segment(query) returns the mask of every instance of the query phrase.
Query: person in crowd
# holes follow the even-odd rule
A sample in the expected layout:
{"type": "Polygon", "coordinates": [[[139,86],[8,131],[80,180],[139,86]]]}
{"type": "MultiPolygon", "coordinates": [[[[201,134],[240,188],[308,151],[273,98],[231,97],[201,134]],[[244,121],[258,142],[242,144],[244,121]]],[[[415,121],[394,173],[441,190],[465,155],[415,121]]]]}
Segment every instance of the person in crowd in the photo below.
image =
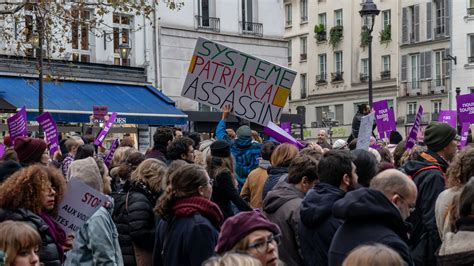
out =
{"type": "Polygon", "coordinates": [[[182,265],[199,266],[214,254],[213,250],[217,243],[218,236],[220,227],[223,221],[223,216],[218,206],[210,200],[212,193],[212,181],[203,167],[193,164],[188,164],[174,171],[169,177],[169,184],[166,189],[165,193],[161,196],[156,208],[157,213],[162,219],[158,224],[153,254],[153,265],[157,266],[166,265],[182,265]]]}
{"type": "Polygon", "coordinates": [[[280,259],[288,265],[304,265],[303,260],[299,252],[300,251],[298,227],[300,220],[300,216],[299,212],[301,203],[306,194],[315,184],[318,180],[317,173],[318,162],[314,159],[306,155],[299,155],[290,163],[288,180],[280,183],[275,186],[273,190],[268,193],[263,204],[263,210],[265,215],[269,220],[278,225],[282,233],[282,239],[280,251],[280,259]]]}
{"type": "Polygon", "coordinates": [[[300,213],[301,221],[298,227],[302,254],[305,265],[328,265],[328,252],[333,236],[343,221],[334,217],[332,210],[334,203],[344,197],[347,192],[353,190],[357,186],[358,178],[355,164],[352,162],[353,158],[349,152],[345,151],[337,151],[331,150],[323,155],[318,165],[318,171],[319,183],[308,192],[301,205],[300,213]]]}
{"type": "Polygon", "coordinates": [[[208,138],[210,139],[205,139],[200,143],[199,148],[200,154],[201,152],[200,158],[195,158],[195,163],[199,163],[197,164],[204,166],[202,167],[206,167],[206,160],[210,152],[210,145],[216,140],[212,138],[208,138]]]}
{"type": "Polygon", "coordinates": [[[235,160],[235,171],[239,187],[239,191],[243,186],[248,175],[252,170],[258,167],[258,158],[260,157],[261,145],[260,143],[252,143],[251,130],[249,126],[245,125],[239,127],[236,133],[237,139],[234,140],[229,137],[226,132],[226,120],[233,107],[229,105],[225,105],[221,119],[216,128],[216,135],[218,140],[226,140],[231,146],[231,152],[235,160]]]}
{"type": "Polygon", "coordinates": [[[93,144],[83,144],[85,145],[80,145],[77,149],[76,153],[74,157],[74,160],[78,160],[83,159],[89,157],[93,157],[95,154],[95,148],[93,144]]]}
{"type": "Polygon", "coordinates": [[[368,153],[369,152],[375,157],[377,164],[381,162],[381,156],[377,150],[373,148],[369,147],[368,149],[368,153]]]}
{"type": "Polygon", "coordinates": [[[317,143],[319,145],[324,149],[329,149],[329,150],[333,148],[328,142],[328,135],[326,131],[324,130],[320,130],[318,134],[318,138],[317,143]]]}
{"type": "Polygon", "coordinates": [[[410,237],[410,247],[412,252],[412,256],[416,265],[435,265],[436,261],[434,254],[441,244],[441,240],[437,228],[435,216],[435,206],[436,200],[441,192],[445,189],[445,181],[444,177],[449,163],[454,157],[457,151],[458,141],[456,130],[446,123],[431,122],[426,129],[424,139],[424,141],[427,147],[427,151],[420,154],[416,160],[408,161],[403,167],[405,171],[413,180],[417,186],[418,192],[418,196],[415,210],[408,220],[413,226],[413,230],[410,237]]]}
{"type": "Polygon", "coordinates": [[[356,149],[357,145],[357,138],[353,139],[352,141],[348,142],[348,147],[350,151],[352,151],[356,149]]]}
{"type": "Polygon", "coordinates": [[[173,130],[173,134],[175,139],[177,139],[183,137],[183,133],[181,128],[177,127],[174,127],[173,130]]]}
{"type": "Polygon", "coordinates": [[[128,135],[129,136],[124,136],[122,140],[120,142],[119,147],[126,147],[135,148],[135,147],[134,143],[135,144],[133,139],[128,135]]]}
{"type": "Polygon", "coordinates": [[[456,209],[457,201],[455,200],[461,193],[464,186],[474,175],[474,148],[467,147],[457,155],[447,170],[446,176],[447,180],[446,190],[440,193],[436,202],[435,208],[436,222],[441,240],[447,232],[454,232],[455,227],[454,223],[457,217],[456,209]]]}
{"type": "Polygon", "coordinates": [[[178,160],[183,160],[189,163],[194,163],[194,141],[191,139],[187,137],[181,137],[172,141],[169,145],[167,149],[167,154],[169,161],[178,160]]]}
{"type": "Polygon", "coordinates": [[[438,254],[438,265],[444,266],[465,265],[474,265],[474,245],[473,247],[474,229],[474,180],[472,177],[465,185],[460,195],[457,210],[459,216],[456,222],[456,232],[447,232],[444,238],[438,254]]]}
{"type": "Polygon", "coordinates": [[[216,256],[212,257],[204,262],[202,266],[216,266],[228,265],[251,266],[262,266],[261,262],[255,258],[249,255],[240,253],[232,252],[227,252],[229,253],[225,253],[221,256],[216,256]]]}
{"type": "Polygon", "coordinates": [[[41,238],[38,232],[30,225],[24,222],[10,221],[5,221],[0,224],[0,251],[6,252],[6,257],[3,265],[10,266],[20,266],[27,265],[40,266],[38,251],[41,246],[41,238]]]}
{"type": "Polygon", "coordinates": [[[194,150],[194,163],[205,167],[205,162],[206,158],[203,158],[202,153],[199,148],[200,148],[201,140],[201,136],[199,133],[195,132],[185,132],[184,136],[189,138],[193,140],[194,144],[193,146],[194,150]]]}
{"type": "Polygon", "coordinates": [[[0,184],[17,171],[21,169],[21,165],[16,161],[12,160],[6,160],[8,161],[4,161],[0,162],[0,184]]]}
{"type": "Polygon", "coordinates": [[[128,147],[118,147],[114,153],[112,157],[112,160],[109,167],[110,175],[112,178],[113,185],[112,187],[114,191],[118,191],[119,190],[116,190],[121,188],[121,181],[118,172],[122,164],[125,163],[129,156],[136,151],[135,149],[128,147]]]}
{"type": "MultiPolygon", "coordinates": [[[[112,219],[111,214],[113,210],[113,202],[109,201],[99,208],[84,224],[75,235],[73,247],[67,254],[64,265],[123,265],[122,255],[117,235],[118,235],[117,229],[112,219]]],[[[87,157],[73,162],[83,162],[83,169],[78,169],[74,174],[73,178],[95,186],[94,189],[107,195],[111,193],[111,178],[108,173],[108,170],[104,163],[101,159],[95,159],[91,157],[87,157]],[[94,168],[94,172],[89,170],[94,168]]]]}
{"type": "Polygon", "coordinates": [[[226,131],[229,138],[234,140],[238,138],[237,137],[235,130],[231,128],[227,128],[226,131]]]}
{"type": "Polygon", "coordinates": [[[64,176],[67,176],[69,166],[74,160],[74,158],[77,152],[78,147],[82,144],[75,139],[71,138],[70,138],[66,140],[64,144],[67,152],[66,156],[62,159],[61,164],[61,170],[64,176]]]}
{"type": "Polygon", "coordinates": [[[359,131],[362,117],[367,115],[371,113],[371,107],[367,104],[362,104],[358,106],[358,108],[357,112],[355,115],[352,122],[352,129],[351,134],[347,141],[349,144],[353,140],[357,138],[358,138],[359,131]]]}
{"type": "Polygon", "coordinates": [[[252,137],[252,141],[255,142],[259,143],[263,143],[263,141],[258,132],[254,130],[252,130],[251,133],[252,137]]]}
{"type": "Polygon", "coordinates": [[[170,185],[170,181],[169,177],[176,171],[182,167],[189,164],[186,161],[182,160],[176,160],[174,161],[173,161],[169,164],[165,175],[162,180],[161,184],[162,188],[162,192],[166,187],[170,185]]]}
{"type": "Polygon", "coordinates": [[[400,168],[403,166],[401,159],[406,150],[406,141],[402,140],[404,141],[399,142],[395,148],[393,152],[394,164],[395,168],[399,169],[400,168]]]}
{"type": "Polygon", "coordinates": [[[406,266],[406,263],[398,253],[389,247],[385,245],[377,243],[367,245],[362,245],[352,250],[344,261],[342,266],[377,266],[381,265],[388,266],[406,266]]]}
{"type": "Polygon", "coordinates": [[[389,139],[389,143],[386,148],[389,150],[392,155],[393,155],[396,148],[399,143],[403,141],[403,137],[401,135],[398,131],[391,131],[390,134],[389,139]]]}
{"type": "Polygon", "coordinates": [[[333,216],[344,221],[335,234],[329,250],[329,265],[333,266],[341,265],[346,257],[353,249],[362,244],[379,243],[386,245],[394,249],[403,259],[409,265],[414,265],[410,254],[410,250],[407,243],[409,228],[405,223],[405,221],[413,210],[417,199],[417,189],[415,183],[406,175],[398,170],[392,169],[383,172],[375,177],[370,183],[370,188],[363,188],[347,193],[345,197],[334,204],[333,209],[333,216]]]}
{"type": "Polygon", "coordinates": [[[306,155],[311,157],[317,161],[318,161],[322,158],[323,154],[323,151],[318,144],[314,144],[318,146],[312,146],[304,148],[299,151],[299,155],[306,155]]]}
{"type": "Polygon", "coordinates": [[[210,145],[211,153],[207,160],[207,171],[210,177],[214,182],[213,186],[212,201],[218,205],[226,219],[234,215],[234,212],[232,208],[233,203],[239,211],[249,211],[251,209],[247,202],[240,198],[237,188],[237,181],[233,172],[234,166],[230,150],[230,145],[225,141],[219,140],[210,145]]]}
{"type": "Polygon", "coordinates": [[[281,261],[279,259],[278,246],[281,236],[281,232],[278,226],[270,221],[257,209],[249,212],[242,212],[226,220],[219,235],[217,246],[215,248],[216,254],[223,254],[227,252],[236,252],[248,254],[256,258],[260,261],[262,266],[273,266],[280,265],[281,261]]]}
{"type": "Polygon", "coordinates": [[[61,265],[64,261],[64,253],[66,249],[70,248],[70,239],[68,240],[65,233],[53,218],[57,215],[59,204],[63,198],[65,190],[65,180],[59,170],[37,164],[22,169],[18,171],[6,180],[0,187],[0,222],[7,220],[21,221],[26,222],[32,226],[40,235],[42,240],[42,244],[39,250],[40,261],[46,266],[61,265]]]}
{"type": "Polygon", "coordinates": [[[116,174],[117,179],[116,181],[118,182],[113,182],[113,191],[121,191],[126,181],[130,180],[132,174],[137,168],[146,158],[142,153],[138,152],[133,152],[126,158],[125,162],[121,163],[118,167],[116,174]]]}
{"type": "Polygon", "coordinates": [[[163,178],[166,173],[166,164],[159,160],[155,159],[145,159],[132,174],[129,182],[125,183],[123,190],[125,194],[125,203],[123,207],[119,208],[116,220],[119,237],[119,241],[122,251],[124,262],[127,265],[152,265],[152,260],[153,248],[155,237],[155,227],[156,223],[153,209],[156,203],[158,195],[161,190],[161,183],[163,178]]]}
{"type": "Polygon", "coordinates": [[[422,146],[417,144],[415,144],[412,149],[408,150],[405,151],[400,159],[400,163],[402,166],[400,169],[404,170],[404,168],[403,168],[408,161],[418,160],[418,159],[422,153],[426,152],[427,150],[426,146],[422,146]]]}
{"type": "Polygon", "coordinates": [[[19,161],[22,166],[27,166],[41,162],[42,155],[47,148],[47,144],[43,140],[35,138],[23,137],[16,137],[14,144],[14,148],[18,156],[19,161]]]}
{"type": "Polygon", "coordinates": [[[19,162],[18,156],[14,148],[9,147],[7,148],[6,148],[2,157],[2,160],[5,161],[12,160],[18,162],[19,162]]]}
{"type": "Polygon", "coordinates": [[[384,147],[377,149],[376,151],[380,154],[381,158],[381,162],[385,162],[387,163],[394,164],[394,161],[392,153],[386,148],[382,148],[384,147]]]}
{"type": "Polygon", "coordinates": [[[162,161],[166,163],[168,162],[167,153],[167,148],[169,144],[173,141],[173,132],[171,128],[163,126],[159,127],[158,127],[153,136],[153,148],[146,154],[144,155],[148,158],[154,158],[162,161]]]}
{"type": "Polygon", "coordinates": [[[262,195],[262,200],[264,200],[266,196],[273,188],[277,183],[287,180],[288,174],[288,168],[291,162],[298,154],[298,149],[292,144],[285,143],[280,145],[276,148],[272,154],[271,159],[271,167],[268,168],[268,177],[264,185],[262,195]]]}
{"type": "Polygon", "coordinates": [[[345,140],[341,139],[339,139],[335,141],[332,147],[333,149],[338,150],[349,150],[348,145],[348,144],[345,140]]]}
{"type": "Polygon", "coordinates": [[[268,141],[263,144],[261,151],[261,158],[259,161],[259,166],[255,169],[251,171],[246,180],[242,189],[240,196],[245,200],[249,202],[252,208],[261,208],[263,200],[263,188],[268,176],[267,170],[271,167],[270,161],[271,155],[277,146],[273,141],[268,141]]]}
{"type": "Polygon", "coordinates": [[[355,165],[357,170],[356,171],[358,178],[358,184],[364,187],[369,187],[371,179],[376,176],[378,172],[378,164],[374,155],[366,150],[357,149],[350,152],[354,159],[353,162],[355,165]]]}

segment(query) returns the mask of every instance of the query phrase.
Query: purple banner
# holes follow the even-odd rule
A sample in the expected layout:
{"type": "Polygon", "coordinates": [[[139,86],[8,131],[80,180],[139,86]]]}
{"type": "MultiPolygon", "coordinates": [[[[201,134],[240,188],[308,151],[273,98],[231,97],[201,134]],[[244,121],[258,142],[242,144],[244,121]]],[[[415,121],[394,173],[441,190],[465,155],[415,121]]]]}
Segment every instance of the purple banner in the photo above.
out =
{"type": "Polygon", "coordinates": [[[474,123],[474,93],[470,93],[472,94],[461,95],[456,97],[457,105],[457,109],[459,117],[460,123],[466,123],[464,122],[474,123]]]}
{"type": "Polygon", "coordinates": [[[388,138],[390,134],[391,131],[396,130],[396,126],[394,114],[393,109],[389,108],[388,106],[388,102],[387,100],[383,100],[381,101],[375,102],[374,101],[373,106],[375,113],[375,119],[380,138],[381,139],[388,138]]]}
{"type": "Polygon", "coordinates": [[[106,121],[104,126],[101,130],[97,136],[97,137],[94,142],[94,145],[100,146],[107,135],[111,127],[117,116],[117,112],[113,112],[110,116],[108,120],[106,121]]]}
{"type": "Polygon", "coordinates": [[[48,143],[49,151],[49,152],[52,157],[59,148],[58,133],[58,131],[57,126],[53,118],[49,112],[45,112],[36,118],[39,124],[43,129],[45,134],[47,145],[48,143]]]}
{"type": "Polygon", "coordinates": [[[104,160],[105,163],[107,167],[110,167],[110,162],[111,164],[113,156],[115,152],[115,151],[119,145],[119,139],[115,139],[110,148],[104,160]]]}
{"type": "Polygon", "coordinates": [[[0,144],[0,158],[2,158],[4,154],[6,147],[4,144],[0,144]]]}
{"type": "Polygon", "coordinates": [[[416,117],[415,122],[411,130],[406,142],[406,149],[408,150],[412,149],[417,139],[417,136],[421,121],[421,120],[423,113],[423,108],[420,104],[416,117]]]}
{"type": "Polygon", "coordinates": [[[13,146],[15,138],[21,136],[26,136],[28,135],[27,126],[27,118],[26,109],[24,105],[18,112],[9,118],[7,119],[7,123],[11,140],[11,143],[13,146]]]}
{"type": "Polygon", "coordinates": [[[438,115],[438,122],[446,123],[450,125],[455,129],[457,128],[457,113],[456,111],[448,110],[441,110],[438,115]]]}
{"type": "Polygon", "coordinates": [[[284,130],[289,134],[291,134],[291,122],[282,122],[281,124],[280,122],[280,127],[284,130]]]}
{"type": "Polygon", "coordinates": [[[266,127],[264,129],[264,133],[282,143],[289,143],[294,145],[299,148],[304,148],[304,145],[298,141],[284,130],[282,128],[270,121],[266,127]]]}
{"type": "Polygon", "coordinates": [[[463,123],[462,126],[461,134],[461,138],[459,146],[460,146],[460,150],[462,150],[466,144],[467,140],[467,138],[470,126],[470,123],[463,123]]]}

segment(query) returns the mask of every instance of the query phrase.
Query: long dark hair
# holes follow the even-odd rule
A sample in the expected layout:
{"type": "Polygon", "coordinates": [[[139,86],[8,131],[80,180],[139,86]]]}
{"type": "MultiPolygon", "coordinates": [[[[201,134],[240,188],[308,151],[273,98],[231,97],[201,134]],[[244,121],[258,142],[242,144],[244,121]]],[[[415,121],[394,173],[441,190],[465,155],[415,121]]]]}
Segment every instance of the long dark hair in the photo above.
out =
{"type": "Polygon", "coordinates": [[[234,173],[234,164],[232,156],[225,157],[221,157],[213,156],[209,154],[206,161],[206,168],[207,172],[212,179],[217,179],[219,175],[225,173],[228,175],[230,175],[234,186],[237,186],[237,180],[234,173]]]}

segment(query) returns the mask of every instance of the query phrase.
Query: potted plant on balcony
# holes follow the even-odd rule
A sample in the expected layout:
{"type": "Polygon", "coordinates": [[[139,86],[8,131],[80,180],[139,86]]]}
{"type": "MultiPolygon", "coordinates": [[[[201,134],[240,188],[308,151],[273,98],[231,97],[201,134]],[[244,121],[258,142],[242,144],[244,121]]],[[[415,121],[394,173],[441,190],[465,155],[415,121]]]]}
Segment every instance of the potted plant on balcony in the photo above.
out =
{"type": "Polygon", "coordinates": [[[318,42],[326,41],[326,28],[324,24],[320,23],[320,24],[314,26],[314,28],[315,38],[316,38],[318,42]]]}
{"type": "Polygon", "coordinates": [[[330,37],[329,42],[333,48],[334,49],[336,48],[341,41],[343,37],[343,26],[339,25],[331,28],[330,33],[330,37]]]}
{"type": "Polygon", "coordinates": [[[379,36],[380,43],[382,44],[384,43],[388,45],[388,44],[391,40],[391,26],[389,23],[388,25],[384,27],[384,29],[380,31],[379,36]]]}

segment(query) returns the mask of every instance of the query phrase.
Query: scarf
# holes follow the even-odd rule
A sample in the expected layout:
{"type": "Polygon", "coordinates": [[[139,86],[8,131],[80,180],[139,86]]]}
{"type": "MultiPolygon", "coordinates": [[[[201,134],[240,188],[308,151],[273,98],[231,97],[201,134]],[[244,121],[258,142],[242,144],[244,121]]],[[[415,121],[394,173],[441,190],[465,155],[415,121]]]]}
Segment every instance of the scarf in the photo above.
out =
{"type": "Polygon", "coordinates": [[[173,211],[176,217],[186,217],[198,213],[209,219],[212,224],[219,230],[223,222],[224,218],[222,213],[218,206],[218,205],[203,197],[198,196],[177,200],[173,208],[173,211]]]}
{"type": "Polygon", "coordinates": [[[52,218],[52,217],[47,214],[43,212],[38,215],[42,218],[42,219],[48,226],[48,232],[53,239],[56,245],[58,252],[60,255],[61,262],[64,262],[64,251],[63,247],[66,243],[66,235],[64,231],[52,218]]]}

